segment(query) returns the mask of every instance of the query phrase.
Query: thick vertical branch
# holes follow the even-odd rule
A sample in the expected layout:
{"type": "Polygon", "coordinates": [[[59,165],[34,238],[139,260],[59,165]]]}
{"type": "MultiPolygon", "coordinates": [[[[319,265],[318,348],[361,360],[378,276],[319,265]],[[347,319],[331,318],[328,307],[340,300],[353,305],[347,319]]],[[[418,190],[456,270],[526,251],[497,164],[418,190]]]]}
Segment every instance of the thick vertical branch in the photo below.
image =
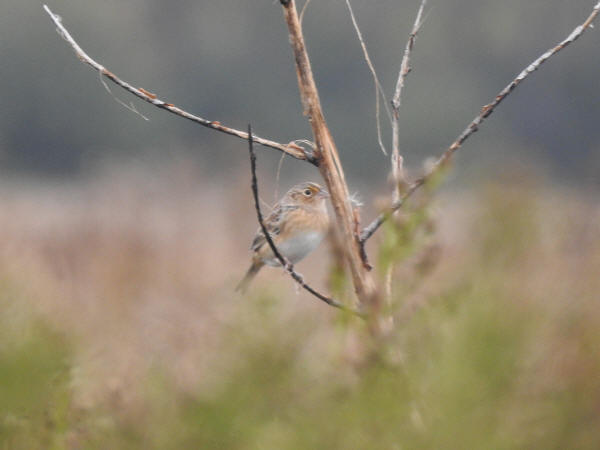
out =
{"type": "Polygon", "coordinates": [[[358,225],[355,221],[355,217],[343,171],[335,144],[325,121],[304,40],[294,0],[279,0],[282,4],[294,55],[300,93],[305,115],[307,115],[313,131],[315,146],[314,156],[322,176],[329,190],[338,226],[340,227],[346,246],[346,255],[356,293],[361,303],[368,306],[375,313],[379,307],[379,296],[375,284],[371,275],[361,259],[361,248],[358,235],[358,225]]]}

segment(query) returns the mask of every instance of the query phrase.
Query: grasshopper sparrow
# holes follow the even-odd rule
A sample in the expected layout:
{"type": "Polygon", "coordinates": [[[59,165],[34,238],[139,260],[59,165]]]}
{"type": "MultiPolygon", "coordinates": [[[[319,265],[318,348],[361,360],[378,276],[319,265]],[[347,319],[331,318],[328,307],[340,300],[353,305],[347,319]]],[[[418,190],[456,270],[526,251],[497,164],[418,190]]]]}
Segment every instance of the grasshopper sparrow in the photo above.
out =
{"type": "MultiPolygon", "coordinates": [[[[302,259],[319,245],[326,233],[329,226],[329,218],[326,206],[326,199],[330,196],[320,185],[310,182],[305,182],[292,187],[275,206],[264,222],[265,226],[278,250],[291,264],[295,264],[302,259]]],[[[260,227],[259,228],[250,247],[253,253],[251,266],[242,280],[235,289],[244,292],[254,277],[264,265],[275,267],[282,266],[273,253],[260,227]]]]}

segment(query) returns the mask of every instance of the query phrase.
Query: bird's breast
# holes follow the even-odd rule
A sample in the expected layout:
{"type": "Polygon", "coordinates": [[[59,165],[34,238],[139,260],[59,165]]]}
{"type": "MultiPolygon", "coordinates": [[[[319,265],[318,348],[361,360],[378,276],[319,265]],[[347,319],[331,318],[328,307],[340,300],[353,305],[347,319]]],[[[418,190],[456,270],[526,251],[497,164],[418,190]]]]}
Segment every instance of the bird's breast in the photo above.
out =
{"type": "MultiPolygon", "coordinates": [[[[279,242],[277,246],[279,251],[293,264],[297,263],[304,258],[307,254],[316,249],[324,237],[325,233],[321,231],[301,231],[279,242]]],[[[272,266],[278,266],[279,264],[276,259],[269,259],[264,262],[272,266]]]]}

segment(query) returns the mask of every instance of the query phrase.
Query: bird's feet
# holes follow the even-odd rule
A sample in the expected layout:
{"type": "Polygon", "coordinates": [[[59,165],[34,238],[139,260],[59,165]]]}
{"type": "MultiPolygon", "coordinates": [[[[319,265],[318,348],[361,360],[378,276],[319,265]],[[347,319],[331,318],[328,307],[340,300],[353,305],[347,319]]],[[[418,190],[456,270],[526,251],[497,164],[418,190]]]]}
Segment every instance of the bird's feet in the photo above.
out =
{"type": "Polygon", "coordinates": [[[302,288],[304,284],[304,280],[302,275],[298,273],[294,273],[297,275],[293,278],[295,282],[294,285],[296,295],[298,295],[301,291],[302,288]]]}
{"type": "Polygon", "coordinates": [[[286,261],[284,268],[287,273],[291,275],[295,283],[294,283],[296,295],[297,293],[298,295],[302,287],[305,283],[304,284],[304,279],[302,275],[294,271],[294,266],[288,261],[286,261]]]}

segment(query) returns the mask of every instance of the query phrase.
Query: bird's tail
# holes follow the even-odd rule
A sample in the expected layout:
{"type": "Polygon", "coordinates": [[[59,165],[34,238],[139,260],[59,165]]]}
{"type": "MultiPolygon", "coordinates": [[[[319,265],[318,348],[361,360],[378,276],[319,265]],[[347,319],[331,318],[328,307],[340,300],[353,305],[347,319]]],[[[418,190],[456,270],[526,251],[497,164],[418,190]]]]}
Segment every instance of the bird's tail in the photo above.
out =
{"type": "Polygon", "coordinates": [[[246,273],[244,277],[238,284],[234,290],[243,293],[245,293],[250,283],[262,267],[263,264],[255,262],[254,261],[246,273]]]}

